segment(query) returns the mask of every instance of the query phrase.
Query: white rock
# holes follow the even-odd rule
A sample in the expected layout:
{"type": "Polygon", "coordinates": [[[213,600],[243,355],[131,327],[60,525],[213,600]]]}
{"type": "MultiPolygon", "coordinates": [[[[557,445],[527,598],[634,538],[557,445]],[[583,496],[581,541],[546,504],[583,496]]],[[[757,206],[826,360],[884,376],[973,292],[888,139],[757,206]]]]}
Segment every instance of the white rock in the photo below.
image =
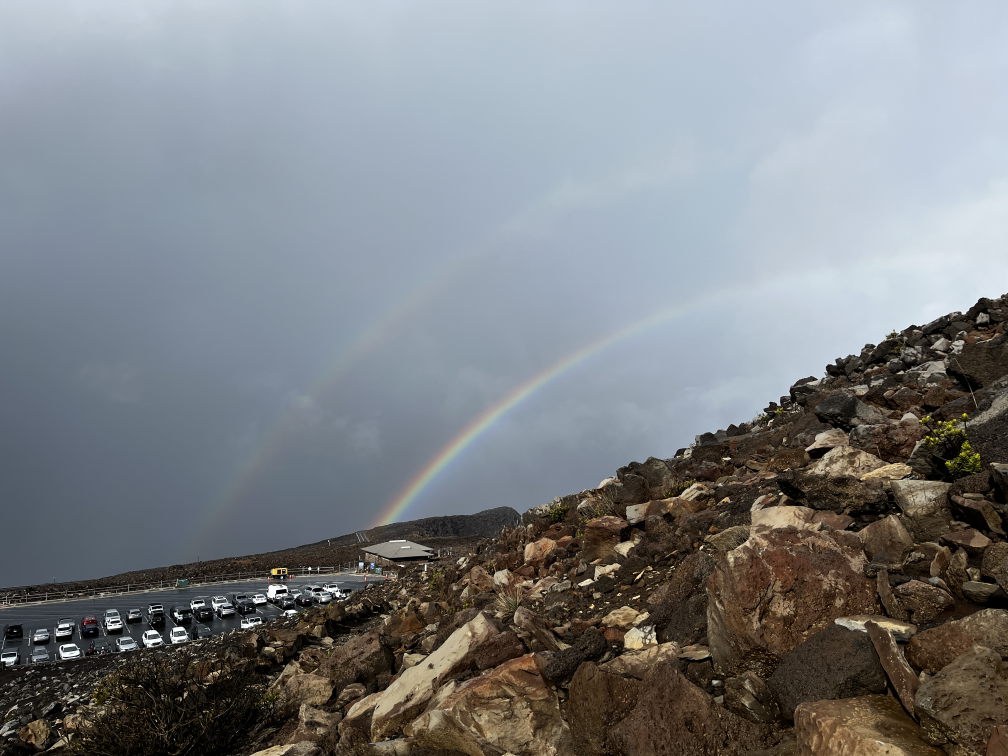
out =
{"type": "Polygon", "coordinates": [[[835,619],[835,624],[839,625],[848,629],[867,633],[866,624],[869,620],[874,622],[884,629],[892,633],[895,639],[900,642],[907,642],[917,631],[917,626],[908,622],[904,622],[879,615],[854,615],[835,619]]]}
{"type": "Polygon", "coordinates": [[[600,565],[596,566],[594,579],[597,580],[601,577],[611,574],[619,570],[621,564],[616,563],[604,566],[600,565]]]}
{"type": "Polygon", "coordinates": [[[634,627],[627,631],[624,637],[624,648],[627,650],[639,650],[651,646],[657,646],[658,644],[656,632],[654,626],[649,625],[634,627]]]}
{"type": "Polygon", "coordinates": [[[809,507],[791,506],[777,506],[764,508],[751,513],[751,533],[764,532],[776,529],[791,527],[802,530],[810,530],[817,531],[822,529],[821,523],[811,521],[816,512],[809,507]]]}
{"type": "Polygon", "coordinates": [[[863,475],[886,465],[884,461],[874,455],[847,445],[840,445],[827,452],[818,463],[811,468],[810,472],[814,474],[835,477],[850,476],[859,478],[863,475]]]}

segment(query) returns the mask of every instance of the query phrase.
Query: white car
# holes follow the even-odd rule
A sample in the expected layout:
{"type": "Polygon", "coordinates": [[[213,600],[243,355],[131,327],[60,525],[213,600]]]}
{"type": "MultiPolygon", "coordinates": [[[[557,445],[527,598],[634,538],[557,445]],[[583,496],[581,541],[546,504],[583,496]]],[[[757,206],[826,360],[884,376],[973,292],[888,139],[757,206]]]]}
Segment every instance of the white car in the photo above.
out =
{"type": "Polygon", "coordinates": [[[240,625],[242,630],[247,630],[263,624],[262,618],[256,615],[251,615],[242,618],[240,625]]]}
{"type": "Polygon", "coordinates": [[[189,640],[188,632],[182,627],[173,627],[170,633],[170,641],[172,645],[187,643],[189,640]]]}
{"type": "Polygon", "coordinates": [[[283,611],[282,616],[287,617],[296,617],[299,613],[297,610],[291,609],[283,611]]]}
{"type": "Polygon", "coordinates": [[[15,648],[16,649],[7,649],[0,652],[0,667],[4,668],[8,667],[17,666],[20,662],[20,657],[19,650],[15,648]]]}
{"type": "Polygon", "coordinates": [[[196,598],[190,601],[190,607],[193,612],[196,612],[197,609],[202,608],[206,606],[206,601],[202,598],[196,598]]]}
{"type": "Polygon", "coordinates": [[[47,644],[50,640],[50,634],[47,628],[36,629],[32,637],[32,643],[35,645],[40,645],[47,644]]]}
{"type": "Polygon", "coordinates": [[[116,650],[121,653],[124,652],[137,650],[138,646],[134,639],[129,636],[124,636],[116,639],[116,650]]]}
{"type": "Polygon", "coordinates": [[[64,638],[72,638],[74,632],[76,627],[74,619],[65,618],[59,620],[55,629],[55,638],[58,640],[64,638]]]}
{"type": "Polygon", "coordinates": [[[211,602],[211,606],[216,615],[221,618],[234,615],[235,611],[229,600],[224,596],[214,596],[211,602]]]}
{"type": "Polygon", "coordinates": [[[160,634],[154,630],[149,630],[144,632],[141,641],[144,648],[152,648],[164,645],[164,642],[160,634]]]}
{"type": "Polygon", "coordinates": [[[252,596],[251,599],[256,607],[264,606],[268,603],[267,598],[264,594],[258,593],[252,596]]]}
{"type": "Polygon", "coordinates": [[[59,660],[64,660],[80,658],[82,654],[80,650],[76,644],[71,643],[69,644],[64,644],[59,647],[57,655],[59,660]]]}
{"type": "Polygon", "coordinates": [[[121,617],[116,609],[108,609],[104,615],[105,632],[120,632],[123,628],[123,623],[121,617]]]}

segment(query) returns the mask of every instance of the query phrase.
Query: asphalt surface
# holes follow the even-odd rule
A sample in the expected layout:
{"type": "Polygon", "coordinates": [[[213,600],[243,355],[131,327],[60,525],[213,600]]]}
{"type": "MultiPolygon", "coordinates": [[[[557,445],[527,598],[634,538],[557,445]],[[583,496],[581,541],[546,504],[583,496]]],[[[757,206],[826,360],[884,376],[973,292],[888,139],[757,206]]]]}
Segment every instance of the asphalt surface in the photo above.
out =
{"type": "MultiPolygon", "coordinates": [[[[18,646],[22,664],[27,664],[33,649],[32,636],[37,628],[47,628],[50,634],[49,643],[41,644],[48,650],[51,661],[55,660],[59,644],[74,643],[84,652],[93,640],[97,648],[107,643],[114,652],[116,638],[131,636],[141,648],[142,633],[151,629],[147,623],[147,606],[160,603],[164,608],[166,621],[164,627],[156,628],[166,645],[170,645],[169,634],[176,625],[170,615],[172,606],[189,606],[191,599],[203,598],[208,606],[214,596],[223,595],[230,601],[234,593],[245,593],[250,597],[256,593],[267,594],[268,583],[262,579],[202,586],[145,591],[132,594],[48,602],[28,605],[0,607],[0,625],[22,624],[24,640],[8,641],[0,636],[0,648],[18,646]],[[125,626],[121,632],[106,633],[103,622],[105,610],[118,609],[125,626]],[[61,618],[70,618],[76,625],[72,638],[55,639],[55,627],[61,618]],[[85,615],[94,615],[99,621],[99,635],[80,636],[81,620],[85,615]],[[128,611],[138,607],[144,615],[142,622],[125,623],[128,611]]],[[[205,627],[214,635],[239,629],[242,616],[236,613],[233,617],[218,618],[215,614],[212,619],[201,623],[192,622],[182,625],[190,635],[198,623],[202,632],[205,627]]],[[[335,583],[342,589],[361,590],[369,583],[382,581],[380,577],[349,574],[323,575],[318,584],[335,583]]],[[[281,615],[281,610],[272,604],[257,606],[257,613],[265,623],[281,615]]],[[[294,579],[286,584],[293,589],[311,583],[294,579]]]]}

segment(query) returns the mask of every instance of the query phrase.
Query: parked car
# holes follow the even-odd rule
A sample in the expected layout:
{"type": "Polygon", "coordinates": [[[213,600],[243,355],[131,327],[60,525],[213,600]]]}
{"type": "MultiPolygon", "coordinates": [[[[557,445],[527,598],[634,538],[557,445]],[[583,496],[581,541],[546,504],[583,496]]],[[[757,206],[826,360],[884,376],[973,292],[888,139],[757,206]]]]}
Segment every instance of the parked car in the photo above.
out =
{"type": "Polygon", "coordinates": [[[80,632],[82,638],[89,635],[98,635],[100,632],[100,627],[97,618],[93,615],[85,615],[81,621],[81,628],[80,632]]]}
{"type": "Polygon", "coordinates": [[[63,618],[58,621],[54,634],[56,639],[59,640],[65,638],[72,638],[76,625],[75,621],[69,618],[63,618]]]}
{"type": "Polygon", "coordinates": [[[19,624],[6,624],[4,630],[4,641],[15,641],[23,639],[23,625],[19,624]]]}
{"type": "Polygon", "coordinates": [[[151,648],[164,645],[164,642],[160,634],[155,630],[148,630],[143,633],[141,640],[141,642],[144,648],[151,648]]]}
{"type": "Polygon", "coordinates": [[[32,639],[32,643],[35,645],[47,644],[50,640],[50,634],[48,628],[37,628],[33,634],[32,639]]]}
{"type": "Polygon", "coordinates": [[[41,663],[50,661],[50,657],[47,649],[41,646],[37,646],[33,648],[30,658],[30,662],[33,664],[41,663]]]}
{"type": "Polygon", "coordinates": [[[64,644],[59,647],[57,656],[60,661],[71,659],[81,658],[82,654],[79,648],[76,644],[71,643],[69,644],[64,644]]]}
{"type": "Polygon", "coordinates": [[[0,651],[0,667],[10,667],[20,665],[20,652],[18,648],[8,648],[0,651]]]}
{"type": "MultiPolygon", "coordinates": [[[[204,625],[195,625],[192,630],[191,635],[191,640],[195,641],[201,639],[210,637],[213,634],[210,628],[204,625]]],[[[210,611],[207,607],[206,611],[210,611]]]]}
{"type": "Polygon", "coordinates": [[[294,609],[296,605],[295,599],[287,594],[278,596],[275,603],[279,609],[284,610],[294,609]]]}
{"type": "Polygon", "coordinates": [[[240,625],[242,630],[247,630],[263,624],[262,622],[262,618],[257,615],[253,616],[247,616],[242,618],[240,625]]]}
{"type": "Polygon", "coordinates": [[[235,612],[234,608],[225,596],[215,596],[212,600],[211,605],[216,615],[220,618],[234,616],[235,612]]]}
{"type": "Polygon", "coordinates": [[[196,622],[209,622],[213,620],[214,614],[209,606],[204,605],[193,610],[193,616],[196,622]]]}
{"type": "Polygon", "coordinates": [[[297,605],[304,607],[309,607],[313,605],[314,601],[314,597],[312,592],[306,588],[298,593],[296,600],[297,605]]]}
{"type": "Polygon", "coordinates": [[[264,606],[268,603],[266,595],[260,593],[256,593],[250,598],[256,607],[264,606]]]}
{"type": "Polygon", "coordinates": [[[332,603],[333,598],[332,594],[326,590],[321,590],[314,593],[313,598],[314,603],[321,605],[332,603]]]}
{"type": "Polygon", "coordinates": [[[170,643],[174,645],[186,643],[190,640],[187,631],[182,627],[173,627],[170,633],[170,643]]]}
{"type": "Polygon", "coordinates": [[[142,611],[138,608],[134,608],[127,611],[126,622],[129,624],[140,622],[142,621],[143,617],[142,611]]]}
{"type": "Polygon", "coordinates": [[[166,621],[163,604],[152,604],[148,606],[147,622],[150,628],[165,627],[166,621]]]}
{"type": "Polygon", "coordinates": [[[288,617],[296,617],[299,612],[293,609],[288,609],[283,612],[281,616],[288,617]]]}
{"type": "Polygon", "coordinates": [[[238,594],[236,598],[240,597],[240,600],[234,602],[234,608],[236,612],[243,615],[252,614],[256,612],[255,604],[246,596],[242,594],[238,594]]]}
{"type": "Polygon", "coordinates": [[[181,624],[187,624],[191,622],[193,618],[193,613],[191,608],[184,606],[172,606],[170,611],[173,622],[181,624]]]}
{"type": "Polygon", "coordinates": [[[104,614],[104,621],[106,633],[119,632],[123,631],[124,625],[118,611],[115,609],[107,609],[104,614]]]}
{"type": "Polygon", "coordinates": [[[116,640],[116,651],[121,653],[124,652],[138,650],[138,646],[135,640],[131,637],[127,635],[121,637],[116,640]]]}
{"type": "Polygon", "coordinates": [[[325,583],[322,587],[331,594],[333,600],[342,600],[348,597],[348,594],[343,591],[337,583],[325,583]]]}
{"type": "Polygon", "coordinates": [[[190,600],[190,608],[195,615],[196,609],[207,606],[206,599],[202,597],[198,597],[190,600]]]}

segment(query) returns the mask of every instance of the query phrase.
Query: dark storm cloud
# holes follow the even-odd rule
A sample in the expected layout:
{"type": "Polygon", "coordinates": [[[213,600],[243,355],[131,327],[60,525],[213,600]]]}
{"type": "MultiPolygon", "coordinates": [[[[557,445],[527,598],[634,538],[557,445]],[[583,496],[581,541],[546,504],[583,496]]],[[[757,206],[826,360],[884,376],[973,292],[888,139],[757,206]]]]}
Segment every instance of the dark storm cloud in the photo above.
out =
{"type": "Polygon", "coordinates": [[[419,496],[407,516],[462,512],[506,504],[520,509],[594,484],[631,459],[671,454],[698,433],[750,418],[797,379],[895,328],[1004,292],[1008,230],[1007,18],[999,3],[951,10],[937,4],[635,4],[459,4],[80,3],[62,8],[12,1],[0,7],[0,490],[4,505],[4,567],[8,583],[91,576],[137,567],[283,547],[367,527],[459,432],[516,387],[611,333],[679,305],[685,309],[598,351],[538,389],[469,445],[419,496]]]}

